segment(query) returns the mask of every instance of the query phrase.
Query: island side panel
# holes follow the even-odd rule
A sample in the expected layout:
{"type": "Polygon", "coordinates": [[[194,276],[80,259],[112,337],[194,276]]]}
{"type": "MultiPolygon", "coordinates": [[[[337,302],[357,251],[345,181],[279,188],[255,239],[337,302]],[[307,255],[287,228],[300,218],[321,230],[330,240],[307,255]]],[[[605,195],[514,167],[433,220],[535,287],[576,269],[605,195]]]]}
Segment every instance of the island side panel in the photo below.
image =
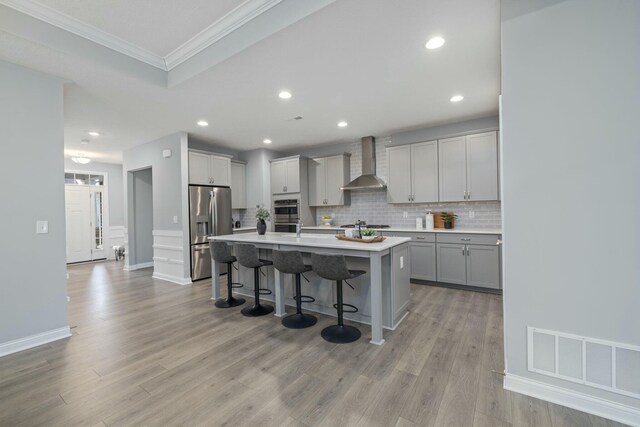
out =
{"type": "Polygon", "coordinates": [[[410,267],[409,244],[403,244],[393,248],[391,257],[391,301],[389,306],[391,310],[390,314],[392,326],[395,329],[399,324],[408,312],[408,308],[410,300],[410,267]]]}

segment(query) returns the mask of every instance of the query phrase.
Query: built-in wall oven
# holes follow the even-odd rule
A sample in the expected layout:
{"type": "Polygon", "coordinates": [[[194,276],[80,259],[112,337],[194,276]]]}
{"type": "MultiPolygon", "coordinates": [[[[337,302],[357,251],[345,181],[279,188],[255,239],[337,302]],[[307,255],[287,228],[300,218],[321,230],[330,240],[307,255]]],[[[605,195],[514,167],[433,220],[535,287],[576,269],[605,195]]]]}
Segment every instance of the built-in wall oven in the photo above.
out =
{"type": "Polygon", "coordinates": [[[296,225],[300,218],[300,199],[286,199],[282,200],[274,200],[274,232],[290,232],[295,233],[296,229],[296,225]]]}

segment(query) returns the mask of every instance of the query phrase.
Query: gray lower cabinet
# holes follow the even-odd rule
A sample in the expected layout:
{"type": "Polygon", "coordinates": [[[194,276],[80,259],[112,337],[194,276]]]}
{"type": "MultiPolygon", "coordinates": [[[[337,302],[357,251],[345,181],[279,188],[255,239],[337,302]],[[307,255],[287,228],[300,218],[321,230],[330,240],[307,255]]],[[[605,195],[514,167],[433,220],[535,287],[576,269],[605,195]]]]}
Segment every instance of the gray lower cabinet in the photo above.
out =
{"type": "Polygon", "coordinates": [[[453,243],[437,243],[437,281],[440,282],[495,289],[500,289],[500,250],[499,246],[493,245],[468,245],[453,243]]]}
{"type": "Polygon", "coordinates": [[[442,282],[456,284],[466,285],[467,280],[466,265],[466,246],[461,244],[441,243],[437,243],[437,281],[442,282]]]}
{"type": "Polygon", "coordinates": [[[436,243],[426,243],[410,242],[410,256],[411,278],[429,281],[437,281],[436,268],[436,243]]]}
{"type": "Polygon", "coordinates": [[[467,285],[487,288],[500,289],[500,250],[498,246],[478,245],[467,245],[466,267],[467,279],[467,285]]]}

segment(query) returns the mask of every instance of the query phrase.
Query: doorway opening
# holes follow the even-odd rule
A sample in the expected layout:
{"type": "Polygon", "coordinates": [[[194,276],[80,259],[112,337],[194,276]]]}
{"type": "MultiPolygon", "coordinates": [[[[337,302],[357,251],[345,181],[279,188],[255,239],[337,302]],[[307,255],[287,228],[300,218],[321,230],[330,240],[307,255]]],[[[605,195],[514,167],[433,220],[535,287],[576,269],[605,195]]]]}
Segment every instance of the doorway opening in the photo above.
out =
{"type": "Polygon", "coordinates": [[[67,264],[92,261],[107,259],[106,244],[108,238],[107,189],[106,173],[80,172],[65,171],[65,208],[66,230],[66,246],[67,264]]]}
{"type": "Polygon", "coordinates": [[[129,270],[153,267],[153,192],[152,169],[148,168],[127,173],[129,190],[129,222],[130,226],[129,235],[129,261],[127,265],[129,270]]]}

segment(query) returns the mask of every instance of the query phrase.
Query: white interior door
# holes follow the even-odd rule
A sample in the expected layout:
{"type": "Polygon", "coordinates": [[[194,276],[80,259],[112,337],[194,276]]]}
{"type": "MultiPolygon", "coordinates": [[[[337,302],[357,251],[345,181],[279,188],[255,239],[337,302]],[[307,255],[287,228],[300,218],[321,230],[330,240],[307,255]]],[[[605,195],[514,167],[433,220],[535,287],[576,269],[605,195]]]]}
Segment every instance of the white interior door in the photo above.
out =
{"type": "Polygon", "coordinates": [[[66,218],[66,239],[67,263],[87,261],[92,260],[91,233],[91,187],[83,186],[66,185],[65,190],[66,218]]]}

